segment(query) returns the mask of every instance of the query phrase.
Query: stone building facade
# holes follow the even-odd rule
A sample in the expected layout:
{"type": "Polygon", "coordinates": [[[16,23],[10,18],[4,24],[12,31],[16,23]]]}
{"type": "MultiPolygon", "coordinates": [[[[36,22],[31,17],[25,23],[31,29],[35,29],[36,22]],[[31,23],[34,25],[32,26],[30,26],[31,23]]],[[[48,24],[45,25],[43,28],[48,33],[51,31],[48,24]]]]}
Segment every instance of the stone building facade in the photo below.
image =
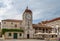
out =
{"type": "MultiPolygon", "coordinates": [[[[32,26],[32,11],[28,9],[28,7],[26,8],[26,10],[24,11],[24,13],[23,13],[23,20],[6,19],[6,20],[2,20],[2,29],[21,29],[24,30],[24,33],[23,32],[21,33],[22,35],[21,36],[22,38],[33,38],[34,30],[32,26]]],[[[14,35],[18,38],[19,36],[18,36],[20,32],[18,33],[18,32],[7,32],[5,33],[5,38],[14,38],[14,35]],[[7,34],[12,34],[12,36],[9,36],[9,35],[7,36],[7,34]],[[14,34],[14,35],[13,34],[14,34]],[[15,34],[16,34],[16,35],[15,34]]]]}
{"type": "Polygon", "coordinates": [[[60,17],[50,20],[41,22],[43,24],[47,26],[50,26],[52,28],[52,32],[51,36],[54,38],[55,38],[59,37],[60,39],[60,17]]]}
{"type": "MultiPolygon", "coordinates": [[[[28,7],[27,7],[22,16],[23,18],[23,20],[19,20],[11,19],[6,19],[1,21],[1,28],[4,29],[21,29],[25,32],[7,32],[9,31],[5,32],[4,37],[6,39],[24,39],[22,38],[26,39],[37,38],[43,39],[48,38],[47,35],[54,35],[57,37],[56,34],[51,34],[54,33],[54,30],[51,30],[54,29],[55,26],[56,27],[55,25],[58,25],[60,28],[60,18],[54,19],[49,21],[45,21],[37,24],[34,24],[32,23],[33,19],[32,18],[33,14],[32,16],[32,12],[29,8],[28,10],[28,7]],[[53,27],[54,28],[52,28],[52,25],[53,27]]],[[[52,38],[53,36],[50,37],[52,38]]]]}

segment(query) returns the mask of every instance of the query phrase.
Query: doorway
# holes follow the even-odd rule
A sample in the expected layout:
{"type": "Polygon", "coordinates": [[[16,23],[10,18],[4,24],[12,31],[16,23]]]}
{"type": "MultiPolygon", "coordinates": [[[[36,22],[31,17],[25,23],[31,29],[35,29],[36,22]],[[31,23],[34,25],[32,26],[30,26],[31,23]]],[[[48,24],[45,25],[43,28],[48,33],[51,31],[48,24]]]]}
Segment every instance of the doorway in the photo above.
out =
{"type": "Polygon", "coordinates": [[[17,39],[17,33],[14,33],[14,34],[13,38],[16,39],[17,39]]]}
{"type": "Polygon", "coordinates": [[[27,39],[29,39],[29,34],[27,34],[27,39]]]}

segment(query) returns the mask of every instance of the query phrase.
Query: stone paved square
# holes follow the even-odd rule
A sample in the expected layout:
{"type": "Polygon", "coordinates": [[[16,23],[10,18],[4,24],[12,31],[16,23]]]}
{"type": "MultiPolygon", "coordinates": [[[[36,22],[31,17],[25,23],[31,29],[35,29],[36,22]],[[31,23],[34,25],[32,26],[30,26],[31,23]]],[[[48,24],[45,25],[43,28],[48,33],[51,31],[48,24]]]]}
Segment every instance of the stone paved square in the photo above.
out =
{"type": "Polygon", "coordinates": [[[4,40],[0,39],[0,41],[44,41],[46,40],[42,40],[34,39],[20,39],[22,40],[18,39],[14,39],[4,40]]]}

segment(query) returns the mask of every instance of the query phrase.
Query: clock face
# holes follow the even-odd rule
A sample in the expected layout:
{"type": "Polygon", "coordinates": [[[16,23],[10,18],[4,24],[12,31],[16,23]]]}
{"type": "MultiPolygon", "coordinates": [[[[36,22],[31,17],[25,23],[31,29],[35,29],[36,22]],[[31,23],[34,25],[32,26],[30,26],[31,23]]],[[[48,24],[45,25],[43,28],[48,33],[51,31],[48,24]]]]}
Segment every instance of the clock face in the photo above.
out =
{"type": "Polygon", "coordinates": [[[31,15],[29,14],[27,14],[27,19],[31,19],[31,15]]]}

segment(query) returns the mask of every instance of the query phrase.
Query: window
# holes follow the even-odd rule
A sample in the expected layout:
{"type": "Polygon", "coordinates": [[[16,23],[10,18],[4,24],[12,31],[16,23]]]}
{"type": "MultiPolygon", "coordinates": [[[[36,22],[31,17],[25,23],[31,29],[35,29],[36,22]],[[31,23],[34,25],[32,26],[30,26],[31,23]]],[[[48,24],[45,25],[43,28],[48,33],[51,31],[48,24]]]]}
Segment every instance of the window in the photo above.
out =
{"type": "Polygon", "coordinates": [[[17,27],[16,23],[15,26],[16,27],[17,27]]]}
{"type": "Polygon", "coordinates": [[[38,28],[35,28],[35,30],[38,30],[38,28]]]}
{"type": "Polygon", "coordinates": [[[11,36],[11,33],[9,33],[9,36],[11,36]]]}
{"type": "Polygon", "coordinates": [[[53,39],[53,34],[52,37],[53,39]]]}
{"type": "Polygon", "coordinates": [[[20,36],[22,36],[21,32],[19,35],[20,36]]]}
{"type": "Polygon", "coordinates": [[[43,32],[44,34],[44,30],[43,28],[43,32]]]}
{"type": "Polygon", "coordinates": [[[6,22],[3,23],[6,24],[6,22]]]}
{"type": "Polygon", "coordinates": [[[41,30],[41,28],[38,29],[41,30]]]}
{"type": "Polygon", "coordinates": [[[57,38],[57,35],[56,36],[57,38]]]}
{"type": "Polygon", "coordinates": [[[13,24],[12,21],[11,24],[13,24]]]}

